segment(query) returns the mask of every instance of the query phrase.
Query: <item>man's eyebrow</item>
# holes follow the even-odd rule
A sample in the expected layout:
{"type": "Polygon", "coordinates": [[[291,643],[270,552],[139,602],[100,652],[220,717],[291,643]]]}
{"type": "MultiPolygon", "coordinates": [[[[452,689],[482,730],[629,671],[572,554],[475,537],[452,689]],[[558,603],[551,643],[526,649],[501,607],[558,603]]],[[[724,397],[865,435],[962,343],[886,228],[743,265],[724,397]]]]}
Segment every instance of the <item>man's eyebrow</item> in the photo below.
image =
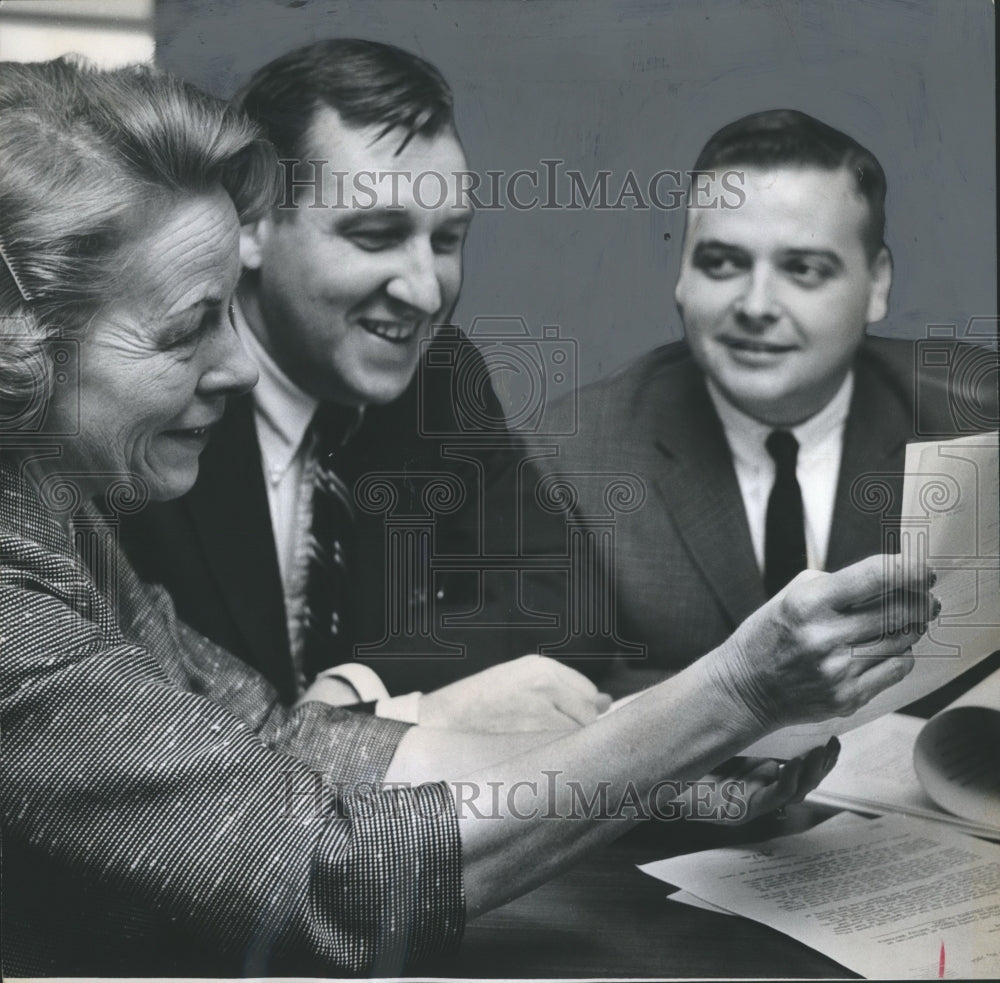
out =
{"type": "Polygon", "coordinates": [[[747,251],[741,247],[734,244],[714,239],[709,240],[699,241],[695,244],[694,251],[695,255],[704,252],[721,252],[734,253],[744,255],[747,251]]]}
{"type": "Polygon", "coordinates": [[[844,268],[843,259],[834,251],[823,249],[797,248],[789,248],[781,251],[781,255],[783,259],[822,259],[839,270],[844,268]]]}
{"type": "MultiPolygon", "coordinates": [[[[372,208],[352,209],[336,215],[334,225],[339,230],[349,232],[359,227],[363,227],[375,223],[384,226],[403,229],[408,228],[413,224],[412,212],[408,209],[390,207],[378,205],[372,208]]],[[[440,224],[449,226],[458,225],[466,226],[472,221],[475,211],[467,208],[456,208],[443,215],[440,224]]]]}
{"type": "Polygon", "coordinates": [[[334,212],[335,218],[335,223],[338,228],[348,230],[371,223],[373,220],[380,223],[396,226],[409,226],[413,221],[404,209],[377,205],[370,208],[353,208],[341,213],[334,212]]]}
{"type": "Polygon", "coordinates": [[[443,224],[461,224],[468,225],[473,220],[475,213],[473,209],[465,208],[457,208],[450,211],[443,219],[443,224]]]}

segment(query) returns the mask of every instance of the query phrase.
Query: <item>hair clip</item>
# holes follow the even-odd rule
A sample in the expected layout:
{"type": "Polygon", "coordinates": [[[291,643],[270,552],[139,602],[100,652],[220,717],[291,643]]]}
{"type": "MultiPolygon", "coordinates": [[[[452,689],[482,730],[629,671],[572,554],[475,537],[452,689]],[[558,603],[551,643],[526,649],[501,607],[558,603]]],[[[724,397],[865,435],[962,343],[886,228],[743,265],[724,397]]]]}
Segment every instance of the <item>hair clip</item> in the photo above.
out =
{"type": "Polygon", "coordinates": [[[5,250],[2,238],[0,238],[0,257],[16,287],[24,303],[29,306],[32,302],[32,299],[17,274],[5,250]]]}

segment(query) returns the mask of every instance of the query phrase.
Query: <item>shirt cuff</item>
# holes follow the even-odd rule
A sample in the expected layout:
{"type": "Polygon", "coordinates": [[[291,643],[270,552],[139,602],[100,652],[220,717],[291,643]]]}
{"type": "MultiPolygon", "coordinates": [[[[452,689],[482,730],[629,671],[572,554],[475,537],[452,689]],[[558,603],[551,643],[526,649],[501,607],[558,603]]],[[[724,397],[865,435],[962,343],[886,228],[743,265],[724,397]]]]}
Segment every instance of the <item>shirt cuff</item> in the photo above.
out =
{"type": "Polygon", "coordinates": [[[370,667],[360,663],[349,663],[323,670],[317,675],[316,679],[331,678],[336,678],[350,685],[354,690],[358,698],[359,702],[368,703],[389,699],[389,692],[378,676],[370,667]]]}
{"type": "Polygon", "coordinates": [[[422,694],[418,690],[408,694],[380,699],[375,703],[375,713],[376,717],[391,719],[413,724],[419,724],[419,701],[422,694]]]}

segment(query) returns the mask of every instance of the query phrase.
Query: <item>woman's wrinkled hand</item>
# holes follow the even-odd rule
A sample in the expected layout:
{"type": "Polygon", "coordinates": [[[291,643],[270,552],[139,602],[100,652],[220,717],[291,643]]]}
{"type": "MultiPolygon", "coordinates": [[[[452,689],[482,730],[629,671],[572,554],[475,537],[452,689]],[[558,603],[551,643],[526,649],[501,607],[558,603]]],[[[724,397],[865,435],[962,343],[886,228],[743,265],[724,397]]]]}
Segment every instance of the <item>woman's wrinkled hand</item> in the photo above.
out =
{"type": "Polygon", "coordinates": [[[913,666],[912,647],[941,609],[930,589],[936,577],[921,563],[904,564],[899,556],[875,555],[835,573],[804,571],[742,624],[730,639],[707,657],[714,679],[734,703],[751,715],[755,724],[770,730],[787,725],[850,715],[884,689],[902,680],[913,666]]]}
{"type": "Polygon", "coordinates": [[[785,761],[767,758],[735,757],[714,770],[711,777],[717,786],[727,789],[727,808],[718,810],[713,822],[724,825],[741,825],[801,801],[830,773],[837,761],[840,750],[840,742],[834,737],[824,746],[815,747],[805,754],[785,761]],[[740,805],[742,809],[734,809],[733,803],[740,805]]]}

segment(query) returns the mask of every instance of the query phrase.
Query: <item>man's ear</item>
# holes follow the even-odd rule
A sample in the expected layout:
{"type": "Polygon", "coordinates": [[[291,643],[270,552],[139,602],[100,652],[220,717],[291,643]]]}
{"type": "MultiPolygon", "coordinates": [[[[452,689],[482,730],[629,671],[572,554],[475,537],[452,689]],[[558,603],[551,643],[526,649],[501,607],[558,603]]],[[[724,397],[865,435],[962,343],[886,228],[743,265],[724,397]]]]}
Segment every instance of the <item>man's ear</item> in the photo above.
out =
{"type": "Polygon", "coordinates": [[[272,231],[273,223],[273,218],[269,215],[254,222],[243,225],[240,230],[240,258],[242,266],[247,269],[260,269],[263,250],[272,231]]]}
{"type": "Polygon", "coordinates": [[[683,321],[684,302],[688,289],[688,278],[690,274],[690,258],[688,254],[688,249],[693,247],[693,242],[691,238],[694,234],[700,213],[689,208],[686,213],[685,218],[684,230],[681,242],[681,259],[678,274],[673,293],[675,304],[683,321]]]}
{"type": "Polygon", "coordinates": [[[872,288],[869,300],[866,321],[870,324],[884,319],[888,312],[888,299],[892,281],[893,265],[891,254],[888,248],[883,246],[879,251],[871,265],[872,277],[872,288]]]}
{"type": "Polygon", "coordinates": [[[674,300],[679,313],[683,319],[684,301],[687,291],[688,264],[682,255],[682,261],[673,293],[674,300]]]}

